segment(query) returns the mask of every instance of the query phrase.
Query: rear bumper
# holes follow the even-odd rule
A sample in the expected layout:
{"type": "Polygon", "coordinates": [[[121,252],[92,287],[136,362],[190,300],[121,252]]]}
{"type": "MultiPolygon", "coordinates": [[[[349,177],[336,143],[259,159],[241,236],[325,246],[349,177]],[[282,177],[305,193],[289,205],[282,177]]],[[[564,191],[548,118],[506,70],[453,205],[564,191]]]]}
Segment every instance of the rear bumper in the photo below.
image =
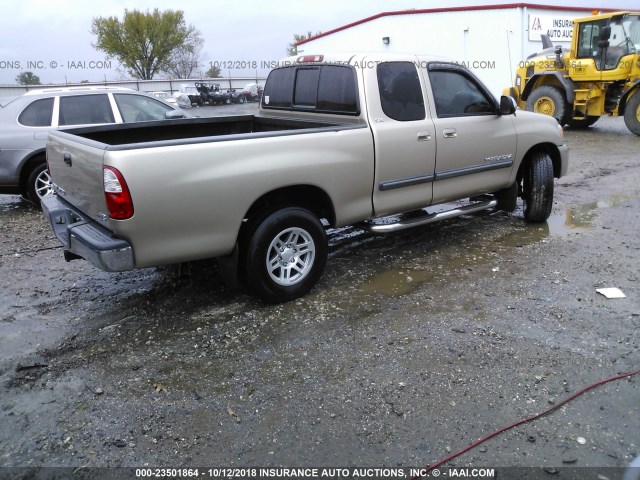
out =
{"type": "Polygon", "coordinates": [[[75,256],[83,258],[102,270],[113,272],[130,270],[134,269],[134,256],[132,247],[127,241],[113,237],[112,233],[71,206],[57,195],[49,195],[42,198],[42,209],[45,216],[49,221],[57,238],[63,245],[65,252],[65,257],[68,261],[75,256]]]}

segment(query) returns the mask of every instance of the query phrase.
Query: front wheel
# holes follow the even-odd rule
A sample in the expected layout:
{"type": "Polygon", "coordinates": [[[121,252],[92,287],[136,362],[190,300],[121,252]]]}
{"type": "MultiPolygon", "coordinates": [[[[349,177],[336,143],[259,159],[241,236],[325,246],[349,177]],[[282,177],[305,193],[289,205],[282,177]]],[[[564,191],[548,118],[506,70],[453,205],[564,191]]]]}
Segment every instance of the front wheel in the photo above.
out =
{"type": "Polygon", "coordinates": [[[319,219],[308,210],[295,207],[288,207],[273,212],[260,222],[253,234],[247,247],[246,276],[249,290],[267,303],[277,303],[289,301],[303,296],[316,284],[324,269],[328,250],[326,233],[319,219]]]}
{"type": "Polygon", "coordinates": [[[527,221],[532,222],[543,222],[547,220],[551,213],[553,201],[554,185],[553,164],[551,159],[547,153],[543,152],[536,152],[531,157],[525,168],[523,179],[524,216],[527,221]]]}
{"type": "Polygon", "coordinates": [[[633,94],[633,95],[626,105],[624,116],[624,120],[627,127],[633,134],[640,136],[640,89],[633,94]]]}

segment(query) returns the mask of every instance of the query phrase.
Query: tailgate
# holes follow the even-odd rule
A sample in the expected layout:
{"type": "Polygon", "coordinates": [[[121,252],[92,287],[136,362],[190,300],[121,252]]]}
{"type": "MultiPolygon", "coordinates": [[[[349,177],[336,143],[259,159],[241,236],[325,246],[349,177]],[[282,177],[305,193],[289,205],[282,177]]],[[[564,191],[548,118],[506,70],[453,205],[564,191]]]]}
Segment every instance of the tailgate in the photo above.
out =
{"type": "Polygon", "coordinates": [[[63,132],[58,131],[49,133],[49,141],[47,145],[47,160],[55,191],[62,198],[91,218],[108,227],[109,223],[106,202],[103,187],[103,159],[107,145],[63,132]]]}

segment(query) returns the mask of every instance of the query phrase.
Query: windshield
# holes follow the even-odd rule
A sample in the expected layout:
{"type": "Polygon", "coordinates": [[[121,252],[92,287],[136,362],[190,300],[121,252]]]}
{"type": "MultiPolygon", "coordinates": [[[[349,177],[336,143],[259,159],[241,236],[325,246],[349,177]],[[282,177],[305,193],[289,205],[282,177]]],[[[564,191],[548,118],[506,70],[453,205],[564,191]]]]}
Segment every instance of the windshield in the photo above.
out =
{"type": "Polygon", "coordinates": [[[625,15],[625,16],[613,18],[610,24],[611,28],[610,46],[622,49],[622,55],[633,54],[640,50],[640,16],[636,15],[625,15]]]}

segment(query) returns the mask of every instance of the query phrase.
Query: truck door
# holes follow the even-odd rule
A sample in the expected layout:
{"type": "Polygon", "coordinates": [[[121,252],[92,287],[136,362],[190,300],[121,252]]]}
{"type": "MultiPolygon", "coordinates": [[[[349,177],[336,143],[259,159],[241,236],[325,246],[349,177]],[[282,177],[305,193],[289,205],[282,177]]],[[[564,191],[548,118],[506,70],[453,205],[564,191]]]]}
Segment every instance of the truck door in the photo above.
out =
{"type": "Polygon", "coordinates": [[[373,132],[376,163],[373,190],[373,207],[376,215],[389,214],[429,205],[432,198],[432,185],[435,163],[435,154],[434,127],[425,104],[426,94],[420,72],[416,66],[415,57],[406,56],[406,61],[381,62],[371,58],[365,59],[365,70],[364,75],[366,86],[369,121],[373,132]]]}
{"type": "Polygon", "coordinates": [[[516,154],[516,134],[512,116],[502,116],[498,114],[498,105],[493,97],[482,83],[466,69],[457,65],[448,63],[430,63],[425,65],[431,85],[432,104],[432,114],[434,125],[434,137],[437,147],[437,155],[433,188],[433,203],[457,199],[476,194],[494,192],[508,186],[516,154]]]}

